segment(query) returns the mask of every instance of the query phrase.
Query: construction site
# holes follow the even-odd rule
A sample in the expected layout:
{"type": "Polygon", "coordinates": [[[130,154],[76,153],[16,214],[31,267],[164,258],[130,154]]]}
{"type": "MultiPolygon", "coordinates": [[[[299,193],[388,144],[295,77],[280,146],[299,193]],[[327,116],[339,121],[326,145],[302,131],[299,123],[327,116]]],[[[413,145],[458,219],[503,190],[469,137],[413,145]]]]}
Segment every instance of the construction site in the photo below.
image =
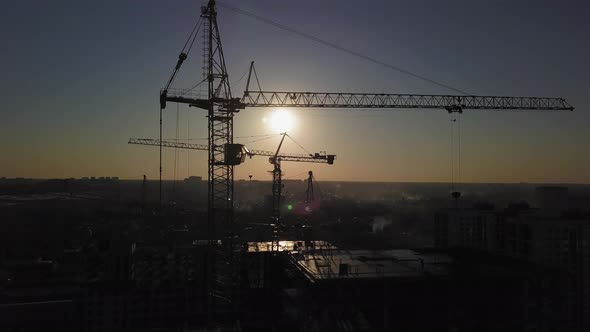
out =
{"type": "MultiPolygon", "coordinates": [[[[564,98],[475,95],[404,70],[226,3],[208,0],[195,15],[196,22],[177,58],[169,60],[173,70],[159,94],[159,132],[148,138],[128,138],[129,148],[151,156],[158,154],[159,164],[145,166],[159,171],[159,179],[142,175],[133,180],[90,177],[42,182],[24,179],[1,182],[2,214],[8,220],[24,214],[31,220],[44,213],[72,230],[70,236],[51,245],[42,235],[30,235],[25,225],[10,225],[43,249],[59,247],[59,255],[28,261],[19,257],[17,241],[6,236],[1,258],[0,320],[7,331],[49,330],[74,331],[587,331],[590,326],[590,292],[581,270],[590,260],[586,244],[590,231],[587,210],[577,208],[586,205],[590,192],[587,187],[537,187],[525,184],[493,188],[461,182],[461,115],[470,112],[527,112],[531,117],[540,112],[570,112],[575,109],[564,98]],[[379,111],[390,110],[443,112],[448,115],[451,138],[449,183],[423,184],[388,184],[321,181],[334,165],[348,162],[335,151],[314,150],[319,146],[303,146],[289,131],[287,118],[275,118],[275,133],[234,137],[234,122],[251,109],[290,110],[379,111]],[[359,92],[334,92],[330,86],[319,92],[282,90],[279,85],[263,90],[254,60],[244,75],[245,91],[231,91],[234,78],[228,71],[219,27],[234,16],[219,16],[221,10],[260,22],[386,69],[404,73],[454,93],[446,94],[359,92]],[[536,253],[567,222],[569,248],[578,248],[566,267],[537,258],[536,253]],[[179,105],[196,114],[207,126],[206,143],[179,137],[179,105]],[[177,179],[178,154],[187,152],[206,155],[207,178],[188,173],[184,180],[177,179]],[[267,160],[266,177],[235,178],[235,170],[257,160],[267,160]],[[201,66],[203,73],[183,73],[193,80],[193,87],[177,88],[174,83],[190,60],[201,66]],[[164,118],[176,112],[176,138],[166,138],[164,118]],[[303,173],[304,179],[284,176],[291,165],[315,167],[303,173]],[[254,147],[261,139],[279,143],[264,151],[254,147]],[[529,225],[529,220],[544,220],[540,231],[529,225]],[[173,155],[174,165],[166,164],[165,154],[173,155]],[[37,195],[28,202],[19,198],[23,195],[37,195]],[[43,287],[45,280],[51,280],[51,291],[43,287]],[[173,181],[165,174],[174,169],[173,181]]],[[[359,137],[368,148],[371,139],[359,137]]],[[[379,163],[379,152],[372,162],[379,163]]]]}
{"type": "MultiPolygon", "coordinates": [[[[205,110],[208,123],[208,145],[202,145],[162,140],[162,117],[160,113],[160,139],[130,139],[129,143],[158,146],[160,150],[167,148],[204,150],[208,152],[207,224],[204,274],[206,321],[213,326],[220,324],[228,329],[283,330],[296,325],[298,330],[340,330],[397,329],[407,331],[431,330],[434,326],[420,318],[425,306],[430,306],[441,315],[434,320],[450,323],[449,319],[455,315],[477,316],[486,313],[469,311],[467,297],[479,290],[478,285],[460,286],[448,280],[451,274],[457,274],[457,258],[438,252],[431,253],[408,250],[350,250],[318,238],[309,219],[319,206],[314,196],[314,177],[310,170],[307,181],[306,198],[295,209],[301,211],[298,220],[282,217],[282,210],[286,203],[282,194],[283,187],[281,166],[283,162],[305,162],[333,164],[337,155],[324,153],[285,154],[280,150],[286,137],[301,146],[286,133],[281,133],[281,139],[276,151],[257,151],[235,142],[233,134],[234,120],[238,112],[257,107],[283,108],[390,109],[437,109],[459,117],[463,111],[488,110],[570,111],[574,109],[564,99],[498,96],[393,94],[304,92],[294,91],[262,91],[253,60],[250,66],[244,94],[236,98],[232,93],[221,41],[216,2],[212,0],[202,8],[200,17],[179,56],[173,72],[160,94],[160,112],[164,111],[169,103],[179,103],[205,110]],[[255,243],[244,231],[248,223],[236,223],[234,209],[234,169],[251,157],[265,156],[272,165],[272,179],[269,216],[256,221],[255,243]],[[204,33],[203,78],[198,84],[207,84],[206,96],[194,94],[193,90],[171,89],[172,85],[200,32],[204,33]],[[455,294],[457,303],[449,302],[450,294],[455,294]]],[[[472,278],[483,284],[497,282],[494,278],[507,278],[500,271],[499,275],[472,278]]],[[[160,212],[165,211],[164,204],[170,204],[160,196],[160,212]]],[[[459,191],[452,191],[452,197],[457,201],[461,195],[459,191]]],[[[483,326],[494,323],[473,319],[483,326]]],[[[230,5],[222,4],[224,8],[241,12],[230,5]]],[[[496,326],[503,330],[510,330],[510,326],[496,326]]],[[[509,280],[516,285],[524,280],[509,280]]],[[[491,304],[495,302],[494,297],[487,297],[491,304]]]]}

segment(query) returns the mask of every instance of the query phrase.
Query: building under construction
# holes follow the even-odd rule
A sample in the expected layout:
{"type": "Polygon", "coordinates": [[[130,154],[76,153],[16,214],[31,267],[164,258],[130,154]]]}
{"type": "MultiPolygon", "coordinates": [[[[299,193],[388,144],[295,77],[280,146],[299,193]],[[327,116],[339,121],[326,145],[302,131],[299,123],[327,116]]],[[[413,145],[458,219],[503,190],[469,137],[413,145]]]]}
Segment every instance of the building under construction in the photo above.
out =
{"type": "MultiPolygon", "coordinates": [[[[347,250],[322,241],[309,235],[311,228],[294,230],[284,223],[281,213],[284,204],[281,161],[306,161],[332,164],[336,156],[323,153],[303,155],[287,155],[280,152],[286,133],[282,137],[276,152],[253,151],[233,140],[234,116],[241,111],[257,107],[330,108],[339,109],[428,109],[446,111],[454,117],[471,110],[493,110],[565,111],[574,109],[563,98],[456,95],[445,95],[276,91],[263,91],[253,62],[250,66],[245,91],[241,97],[233,97],[221,42],[216,1],[210,0],[202,7],[199,19],[180,53],[172,74],[160,94],[160,139],[131,139],[128,143],[160,146],[160,215],[165,210],[162,195],[162,150],[166,148],[205,149],[208,153],[207,204],[207,228],[203,238],[204,249],[202,269],[203,307],[208,324],[221,324],[229,328],[275,329],[326,330],[343,330],[384,329],[421,330],[435,328],[437,321],[443,328],[476,329],[465,317],[476,317],[475,306],[479,316],[472,320],[492,324],[491,313],[472,303],[480,303],[485,307],[496,302],[493,294],[477,294],[481,284],[505,282],[516,295],[537,281],[528,266],[514,276],[507,267],[497,267],[499,273],[483,274],[493,260],[465,268],[463,259],[448,254],[406,250],[385,251],[347,250]],[[267,156],[272,165],[271,212],[261,220],[256,242],[250,242],[243,229],[235,223],[234,170],[250,156],[267,156]],[[181,103],[207,111],[208,145],[202,145],[162,140],[162,112],[169,103],[181,103]],[[195,94],[191,89],[183,90],[173,89],[172,85],[200,32],[204,33],[203,78],[198,84],[207,84],[207,95],[195,94]],[[424,319],[421,315],[426,306],[439,316],[424,319]],[[458,326],[455,321],[468,325],[458,326]]],[[[504,321],[520,322],[496,327],[503,330],[526,330],[522,318],[533,315],[503,307],[504,321]]],[[[314,210],[308,196],[313,194],[313,177],[310,171],[307,205],[309,211],[314,210]]],[[[225,8],[259,19],[261,18],[226,4],[220,4],[225,8]]],[[[453,189],[452,198],[459,200],[461,192],[453,189]]]]}
{"type": "Polygon", "coordinates": [[[548,331],[558,329],[566,321],[560,294],[555,290],[564,280],[564,275],[535,265],[476,253],[429,250],[343,250],[323,241],[285,241],[280,243],[281,253],[273,253],[271,243],[249,243],[244,262],[247,267],[242,277],[245,283],[241,298],[246,314],[240,319],[241,328],[249,330],[276,329],[291,331],[310,331],[327,330],[340,331],[379,330],[430,331],[467,330],[520,331],[531,328],[548,331]],[[546,288],[547,283],[556,288],[546,288]]]}

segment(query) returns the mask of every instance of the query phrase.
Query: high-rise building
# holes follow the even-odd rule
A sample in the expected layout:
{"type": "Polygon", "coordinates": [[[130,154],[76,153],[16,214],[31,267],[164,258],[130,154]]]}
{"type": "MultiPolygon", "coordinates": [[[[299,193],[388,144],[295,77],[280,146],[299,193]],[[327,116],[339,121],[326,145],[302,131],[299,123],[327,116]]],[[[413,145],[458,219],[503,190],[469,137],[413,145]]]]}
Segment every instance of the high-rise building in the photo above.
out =
{"type": "Polygon", "coordinates": [[[590,218],[580,215],[576,216],[564,214],[557,216],[544,214],[541,210],[534,211],[521,211],[516,214],[508,214],[502,217],[504,226],[502,231],[507,235],[502,252],[506,255],[531,261],[561,270],[567,274],[568,278],[567,294],[568,312],[571,318],[573,330],[586,331],[590,329],[590,284],[588,270],[590,266],[590,218]]]}
{"type": "Polygon", "coordinates": [[[439,210],[435,214],[435,246],[439,248],[461,247],[492,251],[495,246],[495,230],[497,222],[497,215],[492,206],[485,205],[466,209],[458,209],[452,208],[439,210]]]}
{"type": "Polygon", "coordinates": [[[546,209],[531,208],[524,204],[512,205],[501,211],[477,208],[467,209],[442,209],[435,213],[435,246],[441,248],[466,248],[479,250],[531,262],[561,271],[567,276],[567,285],[563,293],[567,300],[567,311],[570,331],[588,331],[590,327],[590,284],[588,272],[590,265],[590,215],[567,213],[560,209],[565,203],[555,195],[564,192],[560,189],[546,189],[539,193],[540,200],[544,202],[546,209]]]}

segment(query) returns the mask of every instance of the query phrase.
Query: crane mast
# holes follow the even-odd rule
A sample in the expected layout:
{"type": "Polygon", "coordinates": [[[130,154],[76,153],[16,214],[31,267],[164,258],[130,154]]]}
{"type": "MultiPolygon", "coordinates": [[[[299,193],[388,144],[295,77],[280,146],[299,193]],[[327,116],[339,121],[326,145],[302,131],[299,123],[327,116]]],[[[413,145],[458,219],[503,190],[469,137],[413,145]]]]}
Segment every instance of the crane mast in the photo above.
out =
{"type": "MultiPolygon", "coordinates": [[[[268,160],[273,164],[272,177],[272,214],[273,222],[277,225],[280,221],[280,208],[282,196],[282,178],[281,161],[278,157],[281,148],[285,138],[287,134],[282,132],[282,138],[273,157],[268,160]]],[[[277,244],[277,250],[278,248],[278,242],[277,244]]]]}
{"type": "MultiPolygon", "coordinates": [[[[232,98],[217,20],[215,0],[209,0],[208,5],[201,7],[201,18],[204,23],[205,47],[204,51],[205,57],[204,72],[208,87],[207,98],[197,103],[188,102],[193,106],[207,110],[208,126],[208,214],[208,233],[209,247],[206,271],[207,276],[206,280],[210,303],[209,308],[216,308],[221,311],[234,312],[238,302],[237,289],[239,282],[239,271],[237,270],[239,254],[235,243],[233,230],[234,164],[225,159],[227,147],[233,145],[233,116],[240,110],[236,106],[237,99],[232,98]],[[220,238],[222,246],[217,245],[220,238]]],[[[169,96],[169,87],[181,64],[187,56],[182,52],[173,74],[167,85],[160,93],[160,104],[161,110],[165,108],[167,101],[186,103],[182,98],[176,100],[174,96],[169,96]]],[[[160,144],[160,161],[162,146],[160,144]]]]}
{"type": "Polygon", "coordinates": [[[310,170],[308,173],[308,177],[306,195],[306,201],[304,201],[308,204],[314,201],[315,201],[313,183],[313,172],[310,170]]]}

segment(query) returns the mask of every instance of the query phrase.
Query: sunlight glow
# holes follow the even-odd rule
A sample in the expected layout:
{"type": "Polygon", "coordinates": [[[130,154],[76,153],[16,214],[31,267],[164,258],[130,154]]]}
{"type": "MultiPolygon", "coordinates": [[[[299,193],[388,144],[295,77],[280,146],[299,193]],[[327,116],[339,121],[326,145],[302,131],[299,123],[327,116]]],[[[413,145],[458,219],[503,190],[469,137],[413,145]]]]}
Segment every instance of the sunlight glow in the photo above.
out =
{"type": "Polygon", "coordinates": [[[267,119],[266,117],[261,120],[268,126],[269,130],[270,129],[274,132],[279,133],[288,132],[292,130],[295,124],[295,119],[289,111],[282,109],[276,109],[267,119]]]}

